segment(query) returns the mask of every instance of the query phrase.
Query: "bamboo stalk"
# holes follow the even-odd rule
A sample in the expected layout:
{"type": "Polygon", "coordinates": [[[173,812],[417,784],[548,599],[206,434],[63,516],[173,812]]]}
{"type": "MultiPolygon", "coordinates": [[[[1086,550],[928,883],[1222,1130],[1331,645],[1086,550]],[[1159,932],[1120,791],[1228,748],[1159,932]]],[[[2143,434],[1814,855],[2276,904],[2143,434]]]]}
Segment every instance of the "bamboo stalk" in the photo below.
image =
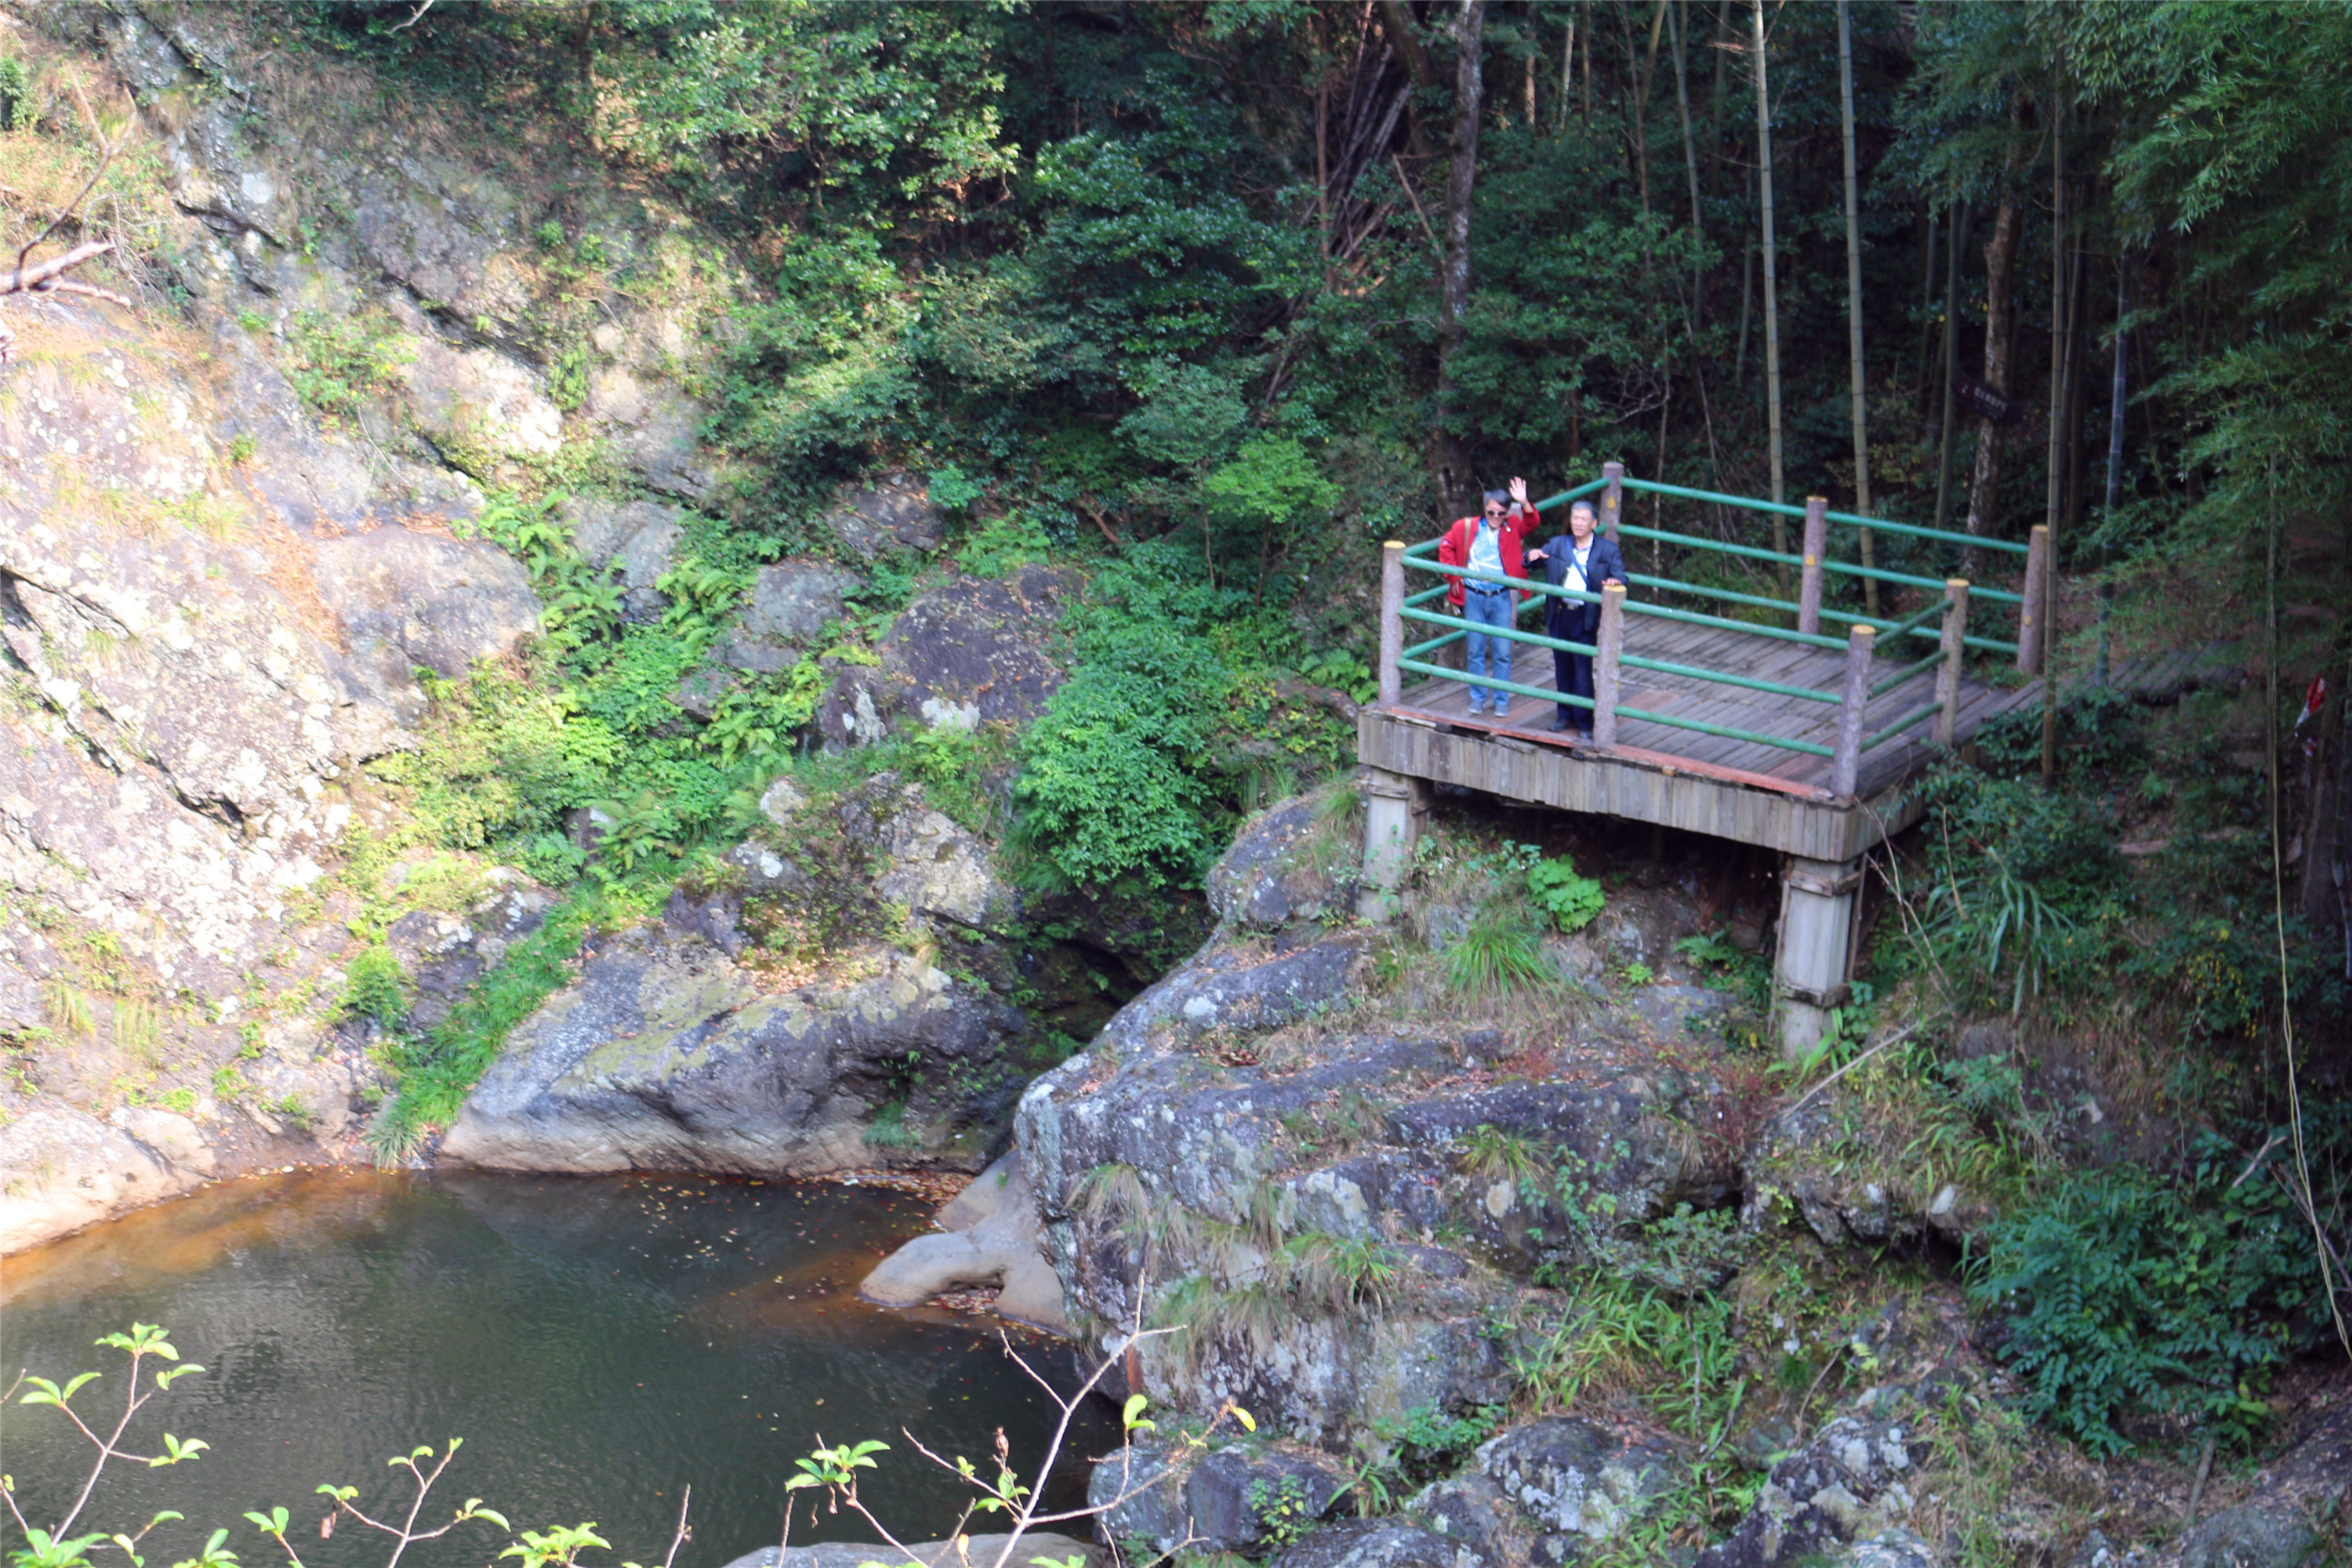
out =
{"type": "Polygon", "coordinates": [[[1948,528],[1957,423],[1956,392],[1959,294],[1958,279],[1969,212],[1966,202],[1954,203],[1947,247],[1945,308],[1941,345],[1940,428],[1935,527],[1940,531],[1948,528]]]}
{"type": "MultiPolygon", "coordinates": [[[[1753,10],[1753,39],[1759,151],[1764,327],[1771,499],[1778,504],[1785,500],[1784,456],[1774,224],[1774,203],[1764,0],[1755,0],[1753,10]]],[[[1773,525],[1775,551],[1787,552],[1787,524],[1776,515],[1773,525]]],[[[1780,570],[1777,588],[1785,596],[1789,589],[1786,570],[1780,570]]]]}
{"type": "MultiPolygon", "coordinates": [[[[1866,402],[1857,167],[1850,0],[1837,0],[1841,69],[1843,174],[1849,302],[1850,378],[1857,511],[1866,514],[1872,510],[1866,402]]],[[[1864,527],[1858,537],[1863,565],[1875,566],[1874,531],[1864,527]]],[[[1876,580],[1865,579],[1865,608],[1874,616],[1879,609],[1876,580]]]]}
{"type": "MultiPolygon", "coordinates": [[[[2064,109],[2063,96],[2053,90],[2052,213],[2053,275],[2053,327],[2048,419],[2046,516],[2052,544],[2052,565],[2053,572],[2063,500],[2061,434],[2063,418],[2066,333],[2071,305],[2067,296],[2064,109]]],[[[2054,648],[2054,616],[2044,613],[2042,627],[2044,679],[2042,706],[2042,782],[2046,789],[2054,782],[2056,767],[2056,684],[2050,657],[2054,648]]]]}

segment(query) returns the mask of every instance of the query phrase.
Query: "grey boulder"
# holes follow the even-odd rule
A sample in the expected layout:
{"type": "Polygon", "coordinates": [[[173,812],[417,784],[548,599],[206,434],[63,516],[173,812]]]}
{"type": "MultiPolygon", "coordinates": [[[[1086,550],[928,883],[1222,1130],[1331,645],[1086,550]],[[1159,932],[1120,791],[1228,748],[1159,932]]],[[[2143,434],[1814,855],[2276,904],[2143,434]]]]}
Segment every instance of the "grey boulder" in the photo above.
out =
{"type": "Polygon", "coordinates": [[[1488,1560],[1468,1544],[1394,1519],[1357,1519],[1327,1525],[1288,1547],[1272,1560],[1271,1568],[1488,1568],[1488,1560]]]}

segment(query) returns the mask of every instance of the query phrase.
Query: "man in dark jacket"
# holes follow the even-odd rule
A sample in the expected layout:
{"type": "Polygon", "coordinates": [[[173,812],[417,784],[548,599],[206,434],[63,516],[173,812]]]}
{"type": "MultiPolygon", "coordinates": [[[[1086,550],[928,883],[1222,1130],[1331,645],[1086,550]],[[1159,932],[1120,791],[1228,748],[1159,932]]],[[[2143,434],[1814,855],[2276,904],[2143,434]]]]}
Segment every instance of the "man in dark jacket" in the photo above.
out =
{"type": "MultiPolygon", "coordinates": [[[[1596,535],[1597,514],[1590,500],[1577,500],[1570,511],[1569,532],[1555,537],[1524,557],[1529,564],[1542,563],[1548,584],[1596,593],[1605,586],[1622,584],[1626,567],[1616,542],[1596,535]]],[[[1598,603],[1554,596],[1548,599],[1546,634],[1553,638],[1591,644],[1597,632],[1601,612],[1598,603]]],[[[1561,694],[1592,698],[1592,655],[1554,650],[1556,688],[1561,694]]],[[[1582,739],[1591,739],[1593,721],[1591,709],[1561,703],[1549,731],[1561,733],[1573,728],[1582,739]]]]}

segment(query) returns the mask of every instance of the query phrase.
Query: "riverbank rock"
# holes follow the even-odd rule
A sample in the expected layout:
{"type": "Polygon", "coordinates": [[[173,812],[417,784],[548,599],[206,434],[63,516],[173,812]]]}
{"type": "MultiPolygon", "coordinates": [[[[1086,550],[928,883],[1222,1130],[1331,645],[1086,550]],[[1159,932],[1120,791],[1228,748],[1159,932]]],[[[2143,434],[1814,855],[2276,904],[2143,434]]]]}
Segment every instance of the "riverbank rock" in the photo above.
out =
{"type": "Polygon", "coordinates": [[[969,731],[984,722],[1027,723],[1066,678],[1047,646],[1080,583],[1075,572],[1029,565],[1003,580],[959,576],[919,595],[876,646],[879,665],[842,662],[833,666],[833,680],[819,706],[815,727],[826,746],[835,749],[879,741],[894,721],[969,731]]]}
{"type": "MultiPolygon", "coordinates": [[[[607,938],[583,963],[580,978],[517,1027],[443,1142],[444,1157],[490,1168],[582,1172],[668,1169],[808,1175],[889,1162],[898,1152],[870,1138],[871,1123],[899,1095],[909,1061],[929,1068],[992,1066],[1013,1025],[1004,1011],[931,965],[897,952],[866,956],[864,972],[773,994],[706,937],[656,923],[607,938]]],[[[978,1163],[991,1134],[958,1121],[950,1106],[929,1155],[978,1163]]]]}
{"type": "Polygon", "coordinates": [[[861,1281],[859,1294],[878,1304],[895,1307],[918,1306],[946,1291],[961,1289],[998,1289],[993,1309],[999,1315],[1056,1333],[1068,1332],[1059,1279],[1045,1257],[1034,1202],[1016,1155],[994,1163],[938,1214],[941,1231],[913,1238],[861,1281]]]}
{"type": "Polygon", "coordinates": [[[1518,1568],[1532,1564],[1557,1564],[1619,1538],[1648,1511],[1681,1472],[1675,1455],[1660,1447],[1628,1442],[1610,1430],[1580,1419],[1552,1416],[1511,1428],[1481,1445],[1465,1473],[1429,1487],[1406,1503],[1406,1512],[1429,1529],[1471,1548],[1490,1563],[1518,1568]]]}
{"type": "Polygon", "coordinates": [[[540,605],[522,564],[492,545],[394,528],[323,541],[315,549],[312,571],[319,589],[341,617],[363,688],[411,722],[422,717],[425,702],[415,673],[421,666],[446,679],[461,679],[478,660],[501,658],[539,629],[540,605]]]}
{"type": "Polygon", "coordinates": [[[1326,928],[1318,914],[1343,886],[1318,825],[1348,818],[1345,804],[1311,800],[1279,805],[1247,825],[1209,879],[1224,920],[1202,951],[1124,1006],[1086,1052],[1035,1081],[1022,1100],[1017,1138],[1073,1320],[1108,1352],[1122,1350],[1136,1322],[1178,1310],[1186,1331],[1138,1342],[1132,1363],[1140,1388],[1195,1413],[1235,1400],[1273,1430],[1333,1448],[1424,1406],[1447,1413],[1503,1399],[1511,1378],[1486,1326],[1544,1263],[1626,1258],[1624,1238],[1678,1203],[1717,1205],[1729,1188],[1720,1154],[1681,1130],[1701,1116],[1706,1089],[1566,1013],[1580,1051],[1574,1074],[1530,1078],[1499,1069],[1516,1054],[1495,1029],[1438,1023],[1444,1011],[1382,998],[1364,931],[1326,928]],[[1575,1202],[1545,1193],[1535,1173],[1559,1172],[1575,1202]],[[1268,1296],[1286,1303],[1277,1330],[1251,1303],[1268,1296]]]}
{"type": "Polygon", "coordinates": [[[1253,1443],[1233,1444],[1174,1464],[1166,1447],[1137,1442],[1097,1462],[1089,1481],[1088,1506],[1100,1510],[1099,1528],[1117,1542],[1142,1542],[1158,1552],[1259,1553],[1271,1542],[1296,1539],[1321,1520],[1345,1489],[1346,1479],[1335,1468],[1317,1458],[1253,1443]]]}
{"type": "Polygon", "coordinates": [[[1271,1560],[1271,1568],[1493,1568],[1488,1560],[1466,1543],[1392,1518],[1344,1520],[1319,1529],[1289,1546],[1271,1560]]]}
{"type": "Polygon", "coordinates": [[[2337,1407],[2316,1412],[2277,1456],[2256,1475],[2251,1498],[2196,1523],[2183,1535],[2177,1556],[2163,1560],[2169,1568],[2286,1568],[2315,1559],[2323,1545],[2321,1531],[2332,1528],[2341,1538],[2348,1528],[2345,1511],[2352,1507],[2352,1406],[2342,1405],[2339,1394],[2337,1407]]]}
{"type": "MultiPolygon", "coordinates": [[[[975,1534],[950,1541],[910,1543],[907,1556],[881,1542],[831,1542],[791,1547],[782,1554],[782,1568],[860,1568],[878,1561],[895,1568],[910,1562],[923,1568],[1026,1568],[1039,1558],[1061,1566],[1075,1562],[1082,1568],[1104,1568],[1108,1554],[1099,1546],[1052,1531],[1032,1531],[1020,1536],[975,1534]]],[[[769,1546],[730,1561],[724,1568],[779,1568],[779,1548],[769,1546]]]]}
{"type": "Polygon", "coordinates": [[[215,1160],[194,1121],[154,1109],[121,1110],[111,1123],[70,1108],[33,1110],[0,1129],[0,1254],[20,1250],[139,1206],[186,1193],[211,1177],[215,1160]]]}
{"type": "MultiPolygon", "coordinates": [[[[677,889],[661,919],[602,940],[583,954],[578,978],[516,1028],[442,1144],[446,1158],[497,1168],[582,1171],[664,1168],[807,1175],[876,1164],[922,1163],[978,1170],[997,1152],[1021,1080],[1006,1056],[1029,1027],[1024,1016],[997,999],[1018,982],[1014,959],[995,934],[1019,906],[982,844],[928,805],[920,787],[884,772],[836,797],[812,802],[786,781],[766,791],[767,822],[729,858],[726,879],[677,889]]],[[[1052,1295],[1032,1279],[1014,1294],[1048,1322],[1052,1295]]],[[[1010,1235],[990,1244],[1001,1264],[1010,1235]]]]}
{"type": "Polygon", "coordinates": [[[1702,1553],[1698,1568],[1790,1568],[1819,1561],[1898,1563],[1899,1544],[1887,1542],[1888,1532],[1907,1529],[1910,1513],[1922,1500],[1913,1491],[1925,1454],[1915,1405],[1906,1418],[1905,1390],[1889,1387],[1856,1402],[1853,1410],[1830,1421],[1806,1447],[1774,1465],[1755,1505],[1728,1539],[1702,1553]],[[1875,1539],[1877,1557],[1844,1555],[1875,1539]]]}

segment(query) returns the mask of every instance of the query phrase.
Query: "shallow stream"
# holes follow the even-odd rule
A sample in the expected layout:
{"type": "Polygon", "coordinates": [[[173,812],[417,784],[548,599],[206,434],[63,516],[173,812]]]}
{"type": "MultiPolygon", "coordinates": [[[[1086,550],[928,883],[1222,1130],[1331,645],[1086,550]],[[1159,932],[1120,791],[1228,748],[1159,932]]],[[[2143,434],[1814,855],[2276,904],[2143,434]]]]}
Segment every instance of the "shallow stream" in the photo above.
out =
{"type": "MultiPolygon", "coordinates": [[[[962,1492],[910,1449],[902,1425],[942,1455],[988,1458],[999,1426],[1032,1470],[1057,1412],[980,1320],[884,1312],[856,1300],[855,1285],[893,1246],[927,1226],[925,1202],[885,1189],[666,1176],[551,1177],[320,1171],[226,1183],[0,1263],[0,1379],[103,1371],[74,1401],[91,1424],[120,1414],[126,1358],[91,1341],[137,1321],[163,1324],[184,1358],[205,1366],[150,1404],[122,1441],[130,1453],[155,1454],[165,1431],[212,1445],[197,1460],[163,1469],[113,1464],[75,1531],[134,1528],[162,1508],[183,1511],[142,1546],[151,1568],[194,1556],[213,1527],[225,1525],[247,1568],[283,1560],[242,1514],[282,1504],[299,1523],[292,1538],[308,1568],[373,1568],[391,1544],[345,1520],[321,1540],[320,1483],[354,1484],[376,1518],[407,1504],[386,1458],[460,1436],[463,1447],[419,1518],[439,1521],[477,1495],[521,1529],[593,1521],[613,1549],[582,1563],[659,1563],[690,1483],[694,1532],[678,1568],[709,1568],[775,1541],[792,1462],[816,1445],[877,1437],[892,1444],[863,1492],[905,1541],[937,1539],[954,1523],[962,1492]]],[[[33,1524],[52,1523],[87,1472],[91,1448],[57,1412],[11,1401],[0,1417],[6,1467],[33,1524]]],[[[490,1563],[507,1538],[475,1522],[403,1559],[403,1568],[490,1563]]],[[[869,1540],[872,1532],[846,1513],[811,1520],[801,1507],[793,1539],[869,1540]]],[[[1029,1347],[1041,1373],[1068,1364],[1047,1342],[1029,1347]]],[[[1073,1448],[1098,1452],[1107,1436],[1097,1424],[1073,1448]]]]}

